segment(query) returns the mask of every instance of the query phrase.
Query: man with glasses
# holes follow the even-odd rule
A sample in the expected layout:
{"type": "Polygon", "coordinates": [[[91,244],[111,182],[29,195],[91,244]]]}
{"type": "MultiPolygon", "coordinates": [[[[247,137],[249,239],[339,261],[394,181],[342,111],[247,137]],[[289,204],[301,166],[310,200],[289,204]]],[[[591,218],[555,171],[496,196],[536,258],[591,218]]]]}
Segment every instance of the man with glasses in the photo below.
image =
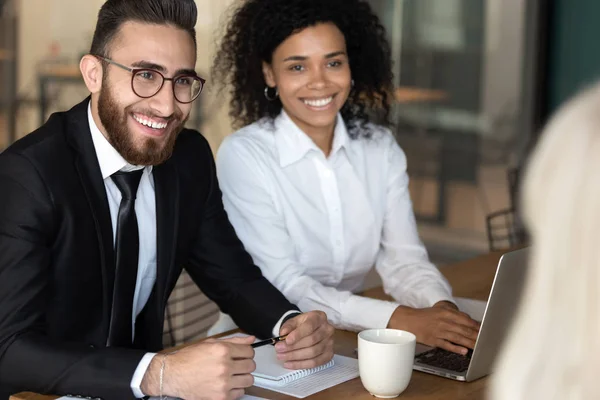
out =
{"type": "Polygon", "coordinates": [[[210,146],[198,132],[183,128],[195,99],[200,95],[205,81],[194,72],[196,56],[195,27],[197,11],[193,0],[108,0],[100,10],[90,54],[81,58],[80,69],[91,96],[67,112],[53,114],[45,125],[8,148],[0,157],[0,400],[20,391],[110,399],[122,399],[147,396],[171,396],[189,399],[237,399],[253,381],[252,338],[197,343],[172,354],[161,353],[165,304],[183,267],[200,288],[246,331],[262,338],[288,334],[286,341],[277,344],[278,357],[291,369],[309,368],[328,362],[333,354],[333,329],[322,312],[299,313],[261,274],[237,238],[223,209],[210,146]]]}

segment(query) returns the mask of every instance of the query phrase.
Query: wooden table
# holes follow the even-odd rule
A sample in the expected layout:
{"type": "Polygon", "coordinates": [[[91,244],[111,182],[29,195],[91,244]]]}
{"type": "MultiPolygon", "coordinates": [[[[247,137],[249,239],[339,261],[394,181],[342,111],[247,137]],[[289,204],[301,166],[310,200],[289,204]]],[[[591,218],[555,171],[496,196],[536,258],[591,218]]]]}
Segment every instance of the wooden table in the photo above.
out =
{"type": "MultiPolygon", "coordinates": [[[[442,272],[453,286],[454,296],[487,300],[491,287],[499,259],[504,252],[494,252],[466,261],[453,264],[442,268],[442,272]]],[[[432,375],[414,371],[411,381],[408,387],[398,399],[415,400],[481,400],[485,398],[486,386],[488,378],[484,378],[468,383],[454,381],[432,375]]],[[[371,400],[375,399],[363,387],[359,378],[357,378],[308,397],[311,400],[371,400]]],[[[357,333],[337,330],[335,335],[336,343],[335,353],[351,357],[356,357],[354,350],[357,346],[357,333]]],[[[272,400],[291,400],[295,398],[252,386],[246,393],[272,400]]],[[[10,400],[55,400],[56,396],[43,396],[31,393],[21,393],[10,398],[10,400]]],[[[382,288],[375,288],[365,292],[366,296],[382,299],[389,299],[383,292],[382,288]]]]}

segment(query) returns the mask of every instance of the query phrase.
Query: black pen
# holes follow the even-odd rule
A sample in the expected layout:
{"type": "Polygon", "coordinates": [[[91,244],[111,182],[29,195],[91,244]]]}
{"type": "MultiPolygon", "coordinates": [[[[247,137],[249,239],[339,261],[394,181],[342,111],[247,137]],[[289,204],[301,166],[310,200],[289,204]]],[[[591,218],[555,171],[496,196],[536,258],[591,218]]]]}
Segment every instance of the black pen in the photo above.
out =
{"type": "Polygon", "coordinates": [[[274,345],[278,342],[283,341],[286,339],[287,335],[283,335],[283,336],[276,337],[261,341],[251,344],[251,347],[254,348],[259,347],[270,344],[274,345]]]}

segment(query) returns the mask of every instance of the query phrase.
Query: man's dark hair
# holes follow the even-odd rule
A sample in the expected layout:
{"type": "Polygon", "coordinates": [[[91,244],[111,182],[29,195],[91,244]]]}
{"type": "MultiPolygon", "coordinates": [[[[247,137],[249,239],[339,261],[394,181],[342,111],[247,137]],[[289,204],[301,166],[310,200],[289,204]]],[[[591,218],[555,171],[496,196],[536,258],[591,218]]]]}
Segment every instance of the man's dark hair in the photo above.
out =
{"type": "Polygon", "coordinates": [[[197,8],[194,0],[107,0],[100,9],[90,51],[91,54],[108,57],[108,47],[123,24],[127,22],[136,22],[161,25],[167,24],[182,29],[189,33],[196,46],[196,34],[195,27],[197,19],[197,8]]]}

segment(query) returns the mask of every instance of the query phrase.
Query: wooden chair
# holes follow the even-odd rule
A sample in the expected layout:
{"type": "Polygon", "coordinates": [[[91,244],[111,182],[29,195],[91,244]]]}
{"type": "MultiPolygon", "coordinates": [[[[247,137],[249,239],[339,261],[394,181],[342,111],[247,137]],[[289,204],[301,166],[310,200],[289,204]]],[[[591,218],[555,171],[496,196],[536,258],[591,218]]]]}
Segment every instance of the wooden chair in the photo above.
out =
{"type": "Polygon", "coordinates": [[[520,223],[515,211],[512,207],[507,209],[500,210],[487,215],[486,220],[486,225],[488,238],[488,242],[490,251],[504,250],[525,244],[527,240],[526,234],[520,223]]]}
{"type": "Polygon", "coordinates": [[[528,240],[528,236],[522,223],[518,209],[519,196],[520,174],[520,168],[512,168],[507,171],[507,176],[510,204],[508,208],[493,212],[486,216],[486,227],[489,247],[490,251],[502,250],[526,244],[528,240]]]}
{"type": "Polygon", "coordinates": [[[165,321],[163,335],[163,343],[165,347],[172,347],[198,339],[207,336],[207,330],[218,320],[219,310],[216,304],[206,297],[192,280],[187,272],[183,271],[168,301],[165,313],[165,321]]]}

